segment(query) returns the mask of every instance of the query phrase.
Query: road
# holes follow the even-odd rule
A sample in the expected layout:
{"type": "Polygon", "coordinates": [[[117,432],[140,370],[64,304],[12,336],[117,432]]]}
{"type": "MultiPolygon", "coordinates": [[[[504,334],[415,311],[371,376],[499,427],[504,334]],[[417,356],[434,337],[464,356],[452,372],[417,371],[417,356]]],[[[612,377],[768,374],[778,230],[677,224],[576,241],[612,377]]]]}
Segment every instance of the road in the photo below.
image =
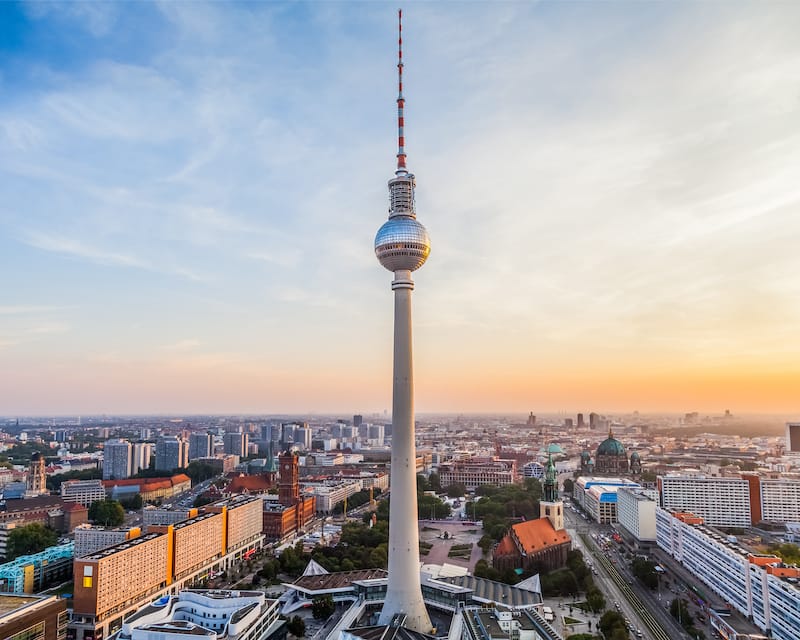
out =
{"type": "Polygon", "coordinates": [[[591,558],[596,571],[595,578],[600,584],[601,589],[619,605],[621,613],[630,620],[645,640],[671,640],[688,637],[659,604],[651,599],[646,589],[639,588],[634,578],[621,574],[614,562],[610,561],[605,551],[598,547],[590,536],[590,532],[601,527],[585,521],[566,507],[565,512],[568,527],[577,533],[574,537],[577,546],[582,549],[586,558],[591,558]]]}

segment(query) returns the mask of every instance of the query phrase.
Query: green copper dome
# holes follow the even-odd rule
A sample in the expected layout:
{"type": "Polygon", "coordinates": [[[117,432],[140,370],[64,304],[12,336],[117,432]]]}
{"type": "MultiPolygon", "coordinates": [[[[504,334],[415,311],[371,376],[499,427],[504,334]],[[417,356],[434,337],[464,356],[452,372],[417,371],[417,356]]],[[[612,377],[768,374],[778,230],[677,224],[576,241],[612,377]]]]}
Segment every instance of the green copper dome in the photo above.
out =
{"type": "Polygon", "coordinates": [[[613,437],[613,433],[609,431],[609,437],[599,445],[596,454],[598,456],[604,455],[619,456],[625,456],[626,454],[625,449],[621,442],[613,437]]]}

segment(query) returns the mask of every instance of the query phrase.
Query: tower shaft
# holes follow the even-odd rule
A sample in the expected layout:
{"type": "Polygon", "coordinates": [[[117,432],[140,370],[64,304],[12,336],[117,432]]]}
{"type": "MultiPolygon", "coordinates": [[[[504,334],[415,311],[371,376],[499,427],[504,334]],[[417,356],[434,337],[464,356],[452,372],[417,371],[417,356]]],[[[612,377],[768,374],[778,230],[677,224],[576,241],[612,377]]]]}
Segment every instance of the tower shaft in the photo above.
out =
{"type": "Polygon", "coordinates": [[[396,614],[406,615],[405,627],[420,632],[430,632],[431,624],[422,596],[419,567],[419,540],[417,510],[415,432],[413,384],[412,329],[412,312],[411,295],[414,285],[409,270],[397,270],[392,285],[394,292],[394,341],[392,430],[390,524],[388,570],[388,589],[378,624],[389,624],[396,614]]]}

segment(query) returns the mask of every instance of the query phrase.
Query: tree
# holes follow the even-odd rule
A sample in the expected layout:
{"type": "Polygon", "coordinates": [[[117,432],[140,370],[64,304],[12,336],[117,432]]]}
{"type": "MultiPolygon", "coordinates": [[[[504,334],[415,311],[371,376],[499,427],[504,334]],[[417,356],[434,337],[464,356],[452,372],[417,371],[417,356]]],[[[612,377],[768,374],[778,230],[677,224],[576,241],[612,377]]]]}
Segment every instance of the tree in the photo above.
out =
{"type": "Polygon", "coordinates": [[[574,486],[574,482],[571,478],[566,478],[563,483],[563,489],[564,493],[571,495],[573,494],[574,486]]]}
{"type": "Polygon", "coordinates": [[[494,545],[494,539],[488,535],[483,535],[479,541],[478,545],[482,550],[484,554],[488,554],[494,545]]]}
{"type": "Polygon", "coordinates": [[[120,526],[124,521],[125,512],[121,504],[117,500],[107,500],[95,501],[90,505],[88,515],[89,519],[97,524],[105,526],[120,526]]]}
{"type": "Polygon", "coordinates": [[[315,619],[326,619],[332,616],[335,611],[335,604],[331,595],[326,595],[312,599],[312,614],[315,619]]]}
{"type": "Polygon", "coordinates": [[[672,617],[677,619],[684,628],[691,626],[692,622],[692,617],[688,609],[687,601],[679,598],[672,599],[670,606],[670,613],[672,617]]]}
{"type": "Polygon", "coordinates": [[[631,564],[632,571],[635,577],[636,577],[652,590],[658,586],[658,576],[656,570],[656,565],[651,561],[636,557],[631,564]]]}
{"type": "Polygon", "coordinates": [[[303,619],[296,615],[287,621],[287,629],[289,633],[296,637],[300,638],[305,636],[306,631],[306,627],[305,623],[303,619]]]}
{"type": "Polygon", "coordinates": [[[50,529],[39,523],[33,523],[28,525],[12,529],[8,536],[6,558],[7,562],[20,556],[38,553],[51,546],[57,543],[58,537],[56,533],[50,529]]]}
{"type": "Polygon", "coordinates": [[[454,483],[449,485],[446,489],[447,496],[451,498],[460,498],[465,496],[466,492],[466,486],[461,483],[454,483]]]}
{"type": "Polygon", "coordinates": [[[604,597],[601,591],[595,587],[586,592],[586,600],[587,604],[592,611],[596,613],[601,611],[605,608],[606,602],[604,597]]]}
{"type": "Polygon", "coordinates": [[[133,510],[137,510],[142,508],[143,504],[143,500],[141,494],[137,493],[131,498],[125,500],[121,500],[120,503],[125,509],[133,510]]]}
{"type": "Polygon", "coordinates": [[[440,492],[442,488],[440,475],[436,472],[431,472],[428,478],[428,485],[432,491],[440,492]]]}
{"type": "Polygon", "coordinates": [[[600,619],[598,623],[598,627],[605,637],[609,640],[626,640],[629,636],[625,620],[621,613],[614,611],[606,611],[600,619]]]}

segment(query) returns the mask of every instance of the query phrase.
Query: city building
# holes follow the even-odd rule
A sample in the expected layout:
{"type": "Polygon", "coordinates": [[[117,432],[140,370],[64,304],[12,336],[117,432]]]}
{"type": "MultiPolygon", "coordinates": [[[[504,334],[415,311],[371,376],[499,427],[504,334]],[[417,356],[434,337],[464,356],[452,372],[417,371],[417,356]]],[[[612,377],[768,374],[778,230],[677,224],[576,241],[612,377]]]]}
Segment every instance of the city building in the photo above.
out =
{"type": "Polygon", "coordinates": [[[575,500],[593,520],[601,524],[614,523],[618,521],[617,510],[617,492],[621,487],[640,488],[640,484],[628,479],[608,477],[587,477],[581,476],[574,482],[573,495],[575,500]]]}
{"type": "Polygon", "coordinates": [[[101,479],[95,480],[68,480],[61,483],[61,497],[64,502],[68,502],[77,503],[88,507],[94,502],[106,499],[106,490],[101,479]]]}
{"type": "Polygon", "coordinates": [[[645,546],[656,542],[656,526],[655,511],[658,504],[656,491],[629,487],[622,487],[617,490],[617,519],[626,537],[636,546],[645,546]]]}
{"type": "Polygon", "coordinates": [[[448,486],[452,484],[462,484],[469,490],[473,490],[479,486],[490,484],[499,486],[512,484],[517,480],[516,461],[512,459],[504,459],[473,458],[467,460],[442,463],[438,468],[442,486],[448,486]]]}
{"type": "Polygon", "coordinates": [[[786,422],[785,450],[789,454],[800,453],[800,422],[786,422]]]}
{"type": "Polygon", "coordinates": [[[153,444],[146,442],[139,442],[135,443],[132,443],[131,458],[131,475],[135,475],[141,471],[149,468],[153,450],[153,444]]]}
{"type": "Polygon", "coordinates": [[[181,468],[185,468],[188,464],[188,443],[175,436],[160,436],[156,443],[155,450],[155,470],[162,471],[171,472],[176,469],[181,468]]]}
{"type": "Polygon", "coordinates": [[[157,507],[152,505],[148,505],[142,509],[142,527],[147,528],[151,525],[164,525],[173,524],[196,516],[199,512],[197,508],[181,509],[170,507],[157,507]]]}
{"type": "Polygon", "coordinates": [[[267,599],[262,591],[203,590],[185,589],[174,595],[162,598],[125,619],[121,629],[113,640],[174,640],[178,637],[235,640],[279,640],[286,637],[286,622],[280,617],[280,601],[267,599]]]}
{"type": "Polygon", "coordinates": [[[751,492],[758,494],[757,477],[755,487],[752,481],[742,477],[709,477],[702,475],[664,475],[657,478],[660,506],[665,510],[688,511],[702,518],[706,523],[714,526],[735,527],[750,527],[752,522],[751,503],[751,492]]]}
{"type": "Polygon", "coordinates": [[[0,638],[11,640],[61,640],[65,637],[68,618],[66,607],[67,601],[56,596],[20,595],[8,595],[2,594],[0,598],[0,638]]]}
{"type": "Polygon", "coordinates": [[[191,488],[191,479],[183,473],[167,477],[153,478],[132,478],[124,480],[102,480],[107,495],[113,500],[124,500],[129,499],[139,494],[144,502],[153,502],[174,496],[191,488]]]}
{"type": "Polygon", "coordinates": [[[278,541],[286,538],[303,528],[315,516],[315,497],[311,495],[301,495],[299,481],[299,461],[297,456],[289,452],[285,452],[279,456],[278,471],[278,501],[263,500],[263,532],[268,541],[278,541]]]}
{"type": "Polygon", "coordinates": [[[73,616],[70,626],[75,640],[88,640],[107,636],[120,630],[123,619],[155,599],[177,591],[214,571],[224,571],[262,546],[260,498],[244,496],[239,498],[207,505],[200,514],[173,524],[151,526],[147,533],[74,560],[74,595],[73,616]]]}
{"type": "MultiPolygon", "coordinates": [[[[725,535],[704,524],[703,519],[695,514],[658,508],[656,514],[658,546],[680,563],[725,602],[747,617],[766,634],[778,640],[796,640],[800,622],[800,571],[799,567],[784,565],[778,556],[755,553],[741,546],[735,537],[725,535]]],[[[722,634],[725,630],[725,620],[713,615],[711,621],[713,627],[722,634]]]]}
{"type": "Polygon", "coordinates": [[[321,483],[304,483],[304,489],[309,493],[315,497],[316,505],[316,511],[328,514],[332,512],[337,505],[341,504],[349,497],[362,490],[362,486],[360,480],[348,480],[336,481],[332,480],[321,483]]]}
{"type": "Polygon", "coordinates": [[[207,432],[201,433],[192,433],[189,437],[188,461],[192,461],[201,458],[208,458],[212,456],[214,452],[213,435],[207,432]]]}
{"type": "Polygon", "coordinates": [[[39,452],[34,452],[31,456],[31,460],[28,469],[26,488],[26,496],[35,496],[44,495],[49,493],[46,484],[45,459],[39,452]]]}
{"type": "Polygon", "coordinates": [[[108,480],[115,480],[129,478],[131,474],[132,450],[131,443],[124,440],[110,440],[105,443],[103,451],[103,479],[108,480]]]}
{"type": "Polygon", "coordinates": [[[773,523],[781,523],[800,522],[800,479],[780,478],[760,478],[760,513],[753,520],[753,524],[757,524],[762,521],[773,523]]]}
{"type": "Polygon", "coordinates": [[[128,527],[108,528],[84,524],[74,529],[74,556],[78,558],[90,555],[106,547],[115,545],[140,535],[142,530],[138,527],[128,527]]]}
{"type": "Polygon", "coordinates": [[[237,432],[229,432],[224,434],[223,438],[224,452],[226,454],[237,456],[241,459],[247,457],[248,453],[248,434],[237,432]]]}

